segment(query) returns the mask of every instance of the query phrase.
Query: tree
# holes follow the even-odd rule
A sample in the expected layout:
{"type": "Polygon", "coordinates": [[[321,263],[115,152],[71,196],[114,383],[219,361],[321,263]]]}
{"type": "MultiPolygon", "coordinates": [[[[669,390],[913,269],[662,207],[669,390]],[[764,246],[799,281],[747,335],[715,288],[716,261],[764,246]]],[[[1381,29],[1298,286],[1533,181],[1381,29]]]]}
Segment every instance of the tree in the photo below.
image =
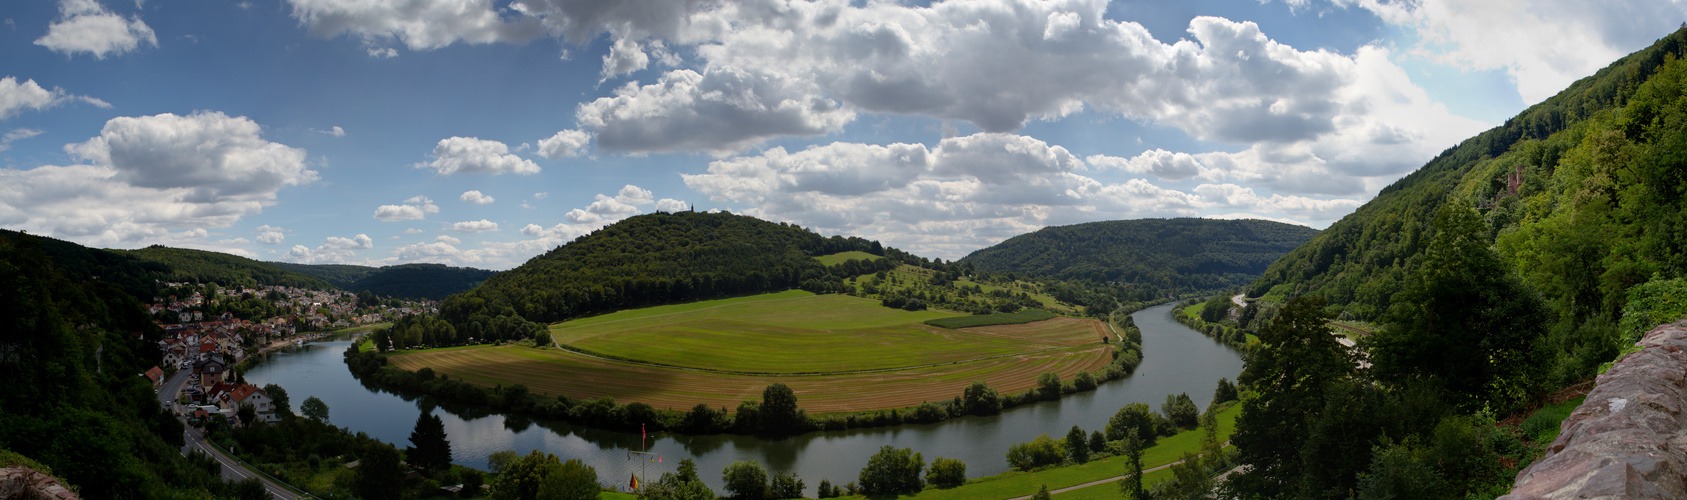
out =
{"type": "Polygon", "coordinates": [[[1125,477],[1119,481],[1120,490],[1127,500],[1144,500],[1148,499],[1143,481],[1143,463],[1144,447],[1135,434],[1128,434],[1121,440],[1122,454],[1126,459],[1125,477]]]}
{"type": "Polygon", "coordinates": [[[933,460],[925,481],[941,488],[951,488],[959,486],[966,482],[966,466],[964,462],[958,459],[938,457],[933,460]]]}
{"type": "Polygon", "coordinates": [[[868,465],[859,472],[858,479],[860,493],[868,495],[895,494],[919,491],[924,486],[920,476],[925,466],[922,456],[908,448],[899,449],[886,445],[869,459],[868,465]]]}
{"type": "Polygon", "coordinates": [[[1232,441],[1238,448],[1240,461],[1249,466],[1247,470],[1232,476],[1231,484],[1245,496],[1275,496],[1292,494],[1295,482],[1302,474],[1301,450],[1309,431],[1308,417],[1324,408],[1324,392],[1327,385],[1348,375],[1355,367],[1347,350],[1336,341],[1327,323],[1332,316],[1324,311],[1324,301],[1320,298],[1297,297],[1285,304],[1274,321],[1259,333],[1260,344],[1251,351],[1240,379],[1242,383],[1260,392],[1245,400],[1232,441]]]}
{"type": "Polygon", "coordinates": [[[262,387],[262,391],[272,399],[273,407],[277,410],[277,414],[284,417],[291,416],[291,412],[290,401],[286,390],[277,384],[271,383],[262,387]]]}
{"type": "Polygon", "coordinates": [[[412,445],[406,452],[410,463],[431,473],[449,469],[452,456],[451,447],[446,435],[441,417],[429,413],[419,414],[418,419],[409,438],[412,445]]]}
{"type": "Polygon", "coordinates": [[[1002,405],[997,391],[981,381],[975,381],[963,390],[963,406],[967,414],[978,415],[994,415],[1000,413],[1002,405]]]}
{"type": "Polygon", "coordinates": [[[1011,445],[1006,457],[1011,467],[1024,471],[1028,471],[1041,467],[1057,465],[1063,462],[1068,454],[1063,442],[1053,439],[1045,433],[1030,442],[1011,445]]]}
{"type": "Polygon", "coordinates": [[[1107,447],[1107,442],[1105,437],[1100,430],[1092,431],[1089,437],[1088,446],[1091,453],[1097,453],[1105,451],[1107,447]]]}
{"type": "Polygon", "coordinates": [[[501,467],[498,479],[492,490],[492,498],[496,500],[532,500],[538,498],[540,487],[548,472],[554,471],[553,466],[560,468],[562,462],[554,455],[534,450],[529,454],[507,462],[501,467]]]}
{"type": "Polygon", "coordinates": [[[375,442],[368,445],[362,452],[355,474],[355,485],[357,494],[367,500],[398,499],[403,488],[403,482],[405,471],[400,462],[399,454],[395,448],[384,443],[375,442]]]}
{"type": "Polygon", "coordinates": [[[304,416],[323,423],[329,423],[329,409],[328,405],[318,398],[314,396],[309,396],[301,405],[301,410],[304,416]]]}
{"type": "Polygon", "coordinates": [[[817,498],[822,499],[838,497],[838,493],[833,485],[827,479],[822,479],[817,488],[817,498]]]}
{"type": "Polygon", "coordinates": [[[1044,372],[1038,376],[1037,382],[1038,386],[1038,393],[1041,398],[1047,400],[1057,399],[1061,394],[1061,382],[1058,374],[1051,372],[1044,372]]]}
{"type": "Polygon", "coordinates": [[[1478,409],[1486,402],[1502,409],[1528,395],[1538,371],[1546,365],[1530,359],[1529,352],[1540,336],[1540,325],[1546,321],[1546,306],[1536,293],[1507,269],[1501,258],[1488,247],[1486,223],[1473,210],[1448,204],[1436,215],[1436,233],[1423,254],[1425,258],[1402,292],[1395,295],[1383,320],[1385,328],[1367,341],[1376,375],[1384,381],[1396,382],[1413,377],[1436,381],[1462,409],[1478,409]]]}
{"type": "Polygon", "coordinates": [[[1089,450],[1086,435],[1079,426],[1074,425],[1070,430],[1066,437],[1066,448],[1073,462],[1080,464],[1088,463],[1089,457],[1089,450]]]}
{"type": "Polygon", "coordinates": [[[646,498],[662,500],[713,500],[717,497],[714,492],[703,483],[697,473],[695,463],[690,459],[683,459],[679,464],[677,472],[663,474],[655,484],[643,485],[639,494],[646,498]]]}
{"type": "Polygon", "coordinates": [[[770,385],[764,389],[762,402],[760,406],[760,415],[763,431],[774,434],[782,434],[802,430],[803,419],[797,404],[797,398],[792,390],[781,382],[770,385]]]}
{"type": "Polygon", "coordinates": [[[491,453],[488,457],[488,465],[492,472],[499,474],[505,473],[507,468],[522,458],[514,450],[504,450],[491,453]]]}
{"type": "Polygon", "coordinates": [[[1239,399],[1239,393],[1235,385],[1225,378],[1221,378],[1218,382],[1214,394],[1213,405],[1231,401],[1235,401],[1239,399]]]}
{"type": "Polygon", "coordinates": [[[1181,461],[1172,466],[1173,478],[1169,481],[1156,485],[1156,498],[1183,500],[1203,500],[1212,498],[1213,483],[1204,464],[1201,456],[1191,453],[1185,453],[1181,461]]]}
{"type": "Polygon", "coordinates": [[[1166,400],[1161,407],[1161,411],[1168,420],[1178,427],[1186,429],[1196,427],[1199,417],[1199,410],[1186,393],[1175,395],[1168,394],[1166,400]]]}
{"type": "Polygon", "coordinates": [[[539,480],[535,498],[539,500],[592,500],[597,498],[601,488],[594,468],[584,464],[580,459],[572,459],[557,464],[554,455],[544,466],[542,476],[539,480]]]}
{"type": "Polygon", "coordinates": [[[1153,446],[1158,436],[1156,428],[1155,416],[1146,403],[1131,403],[1121,408],[1109,421],[1105,429],[1108,439],[1115,440],[1123,440],[1128,433],[1134,435],[1146,446],[1153,446]]]}
{"type": "Polygon", "coordinates": [[[782,472],[773,475],[769,489],[769,498],[774,500],[793,499],[798,499],[803,498],[804,483],[798,477],[796,473],[782,472]]]}
{"type": "Polygon", "coordinates": [[[747,461],[736,461],[723,469],[722,480],[727,493],[733,498],[743,500],[759,500],[766,497],[768,490],[768,474],[764,467],[758,462],[754,460],[747,461]]]}
{"type": "Polygon", "coordinates": [[[255,423],[256,419],[256,412],[254,407],[249,403],[241,403],[237,409],[236,415],[237,417],[243,425],[251,425],[255,423]]]}

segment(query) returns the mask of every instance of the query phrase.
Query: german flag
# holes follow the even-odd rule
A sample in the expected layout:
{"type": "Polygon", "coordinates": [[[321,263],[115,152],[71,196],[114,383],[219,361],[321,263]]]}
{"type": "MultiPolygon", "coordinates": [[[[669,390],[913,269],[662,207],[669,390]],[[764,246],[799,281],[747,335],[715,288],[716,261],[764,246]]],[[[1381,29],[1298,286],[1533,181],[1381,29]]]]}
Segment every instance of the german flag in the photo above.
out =
{"type": "Polygon", "coordinates": [[[635,491],[639,488],[639,484],[638,479],[636,475],[632,475],[629,483],[630,487],[630,490],[635,490],[635,491]]]}

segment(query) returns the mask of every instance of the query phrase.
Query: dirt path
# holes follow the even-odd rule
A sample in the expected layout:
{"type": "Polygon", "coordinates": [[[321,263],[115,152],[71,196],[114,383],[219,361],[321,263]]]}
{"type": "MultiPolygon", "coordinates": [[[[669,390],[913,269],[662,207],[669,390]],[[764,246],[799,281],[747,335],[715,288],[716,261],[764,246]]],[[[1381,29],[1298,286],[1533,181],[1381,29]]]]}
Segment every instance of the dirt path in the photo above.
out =
{"type": "MultiPolygon", "coordinates": [[[[1048,491],[1052,495],[1068,492],[1090,487],[1120,481],[1130,476],[1128,474],[1105,479],[1093,481],[1077,485],[1066,487],[1048,491]]],[[[1141,472],[1145,474],[1161,470],[1183,463],[1183,459],[1175,462],[1165,464],[1158,466],[1145,469],[1141,472]]],[[[1006,500],[1029,500],[1033,495],[1024,495],[1026,496],[1013,497],[1006,500]]],[[[1230,442],[1226,441],[1223,447],[1228,447],[1230,442]]]]}

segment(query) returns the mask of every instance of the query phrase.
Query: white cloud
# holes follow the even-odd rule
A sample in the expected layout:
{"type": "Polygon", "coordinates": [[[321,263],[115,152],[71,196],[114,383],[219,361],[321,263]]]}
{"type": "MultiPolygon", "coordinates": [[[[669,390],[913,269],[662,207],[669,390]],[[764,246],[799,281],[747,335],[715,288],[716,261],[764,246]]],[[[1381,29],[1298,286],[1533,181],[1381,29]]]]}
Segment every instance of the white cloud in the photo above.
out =
{"type": "Polygon", "coordinates": [[[471,190],[463,193],[460,197],[461,201],[470,203],[483,205],[492,203],[495,201],[494,197],[486,195],[477,190],[471,190]]]}
{"type": "Polygon", "coordinates": [[[107,121],[100,135],[85,142],[65,145],[66,153],[89,164],[36,167],[28,170],[0,169],[0,224],[89,245],[108,246],[139,246],[156,243],[179,246],[205,238],[207,228],[224,228],[275,203],[277,192],[284,187],[314,182],[318,175],[305,165],[305,151],[261,139],[259,125],[244,117],[229,117],[219,112],[200,112],[186,116],[167,114],[138,117],[117,117],[107,121]]]}
{"type": "Polygon", "coordinates": [[[89,53],[98,59],[103,59],[108,55],[119,55],[136,49],[143,44],[157,45],[157,39],[153,31],[138,15],[128,19],[111,12],[95,0],[60,0],[60,17],[49,26],[46,34],[33,43],[68,56],[83,52],[89,53]]]}
{"type": "Polygon", "coordinates": [[[609,52],[603,56],[603,65],[601,73],[603,80],[644,69],[648,66],[649,59],[639,42],[629,37],[619,37],[614,41],[609,52]]]}
{"type": "Polygon", "coordinates": [[[558,131],[552,137],[540,140],[538,152],[541,156],[554,160],[564,157],[575,157],[580,156],[591,139],[591,135],[583,131],[575,129],[558,131]]]}
{"type": "Polygon", "coordinates": [[[1130,159],[1101,155],[1092,155],[1086,159],[1089,164],[1102,168],[1114,168],[1137,174],[1150,174],[1161,180],[1174,181],[1198,177],[1208,180],[1212,180],[1221,174],[1205,167],[1193,156],[1186,153],[1175,153],[1157,148],[1142,153],[1130,159]]]}
{"type": "Polygon", "coordinates": [[[397,57],[398,53],[395,48],[387,47],[382,48],[378,47],[370,47],[366,49],[369,56],[381,59],[385,59],[397,57]]]}
{"type": "Polygon", "coordinates": [[[539,193],[534,193],[533,197],[536,199],[544,199],[548,197],[548,193],[546,192],[537,192],[539,193]]]}
{"type": "Polygon", "coordinates": [[[286,229],[267,225],[262,225],[257,228],[258,235],[256,241],[263,244],[271,245],[278,244],[284,241],[286,229]]]}
{"type": "Polygon", "coordinates": [[[372,216],[376,219],[387,222],[410,220],[424,220],[427,214],[438,213],[439,209],[428,197],[418,195],[406,200],[403,204],[391,205],[380,205],[372,216]]]}
{"type": "Polygon", "coordinates": [[[509,153],[508,146],[501,142],[470,137],[451,137],[440,140],[432,152],[433,160],[429,162],[414,164],[415,168],[432,168],[437,170],[440,175],[448,175],[456,173],[480,173],[495,174],[512,173],[526,175],[534,174],[540,172],[540,167],[533,162],[509,153]]]}
{"type": "Polygon", "coordinates": [[[446,235],[440,235],[435,238],[435,242],[451,245],[460,245],[462,240],[446,235]]]}
{"type": "Polygon", "coordinates": [[[421,234],[425,232],[423,230],[415,228],[408,228],[402,233],[407,234],[421,234]]]}
{"type": "Polygon", "coordinates": [[[334,126],[330,129],[326,130],[322,130],[311,128],[307,130],[318,133],[335,137],[343,137],[347,134],[341,126],[334,126]]]}
{"type": "MultiPolygon", "coordinates": [[[[1060,146],[1017,134],[982,133],[942,140],[935,149],[917,144],[870,145],[845,143],[816,146],[794,153],[776,147],[758,155],[727,158],[712,162],[706,174],[682,175],[686,185],[716,201],[744,205],[739,211],[772,220],[789,221],[827,233],[849,234],[881,239],[920,254],[954,258],[1012,236],[1047,226],[1109,219],[1198,216],[1214,210],[1249,210],[1299,221],[1328,223],[1358,207],[1359,200],[1274,194],[1266,197],[1241,186],[1201,184],[1191,192],[1165,188],[1139,178],[1108,185],[1080,173],[1091,167],[1060,146]]],[[[1130,163],[1125,159],[1102,157],[1103,163],[1130,163]]]]}
{"type": "Polygon", "coordinates": [[[691,151],[731,152],[775,137],[791,135],[812,136],[838,131],[855,117],[853,110],[824,96],[815,82],[795,77],[753,73],[730,68],[712,68],[701,73],[686,69],[670,70],[655,83],[641,86],[633,81],[615,91],[616,95],[581,104],[575,115],[580,127],[593,131],[598,149],[636,153],[657,153],[691,151]]]}
{"type": "Polygon", "coordinates": [[[1477,70],[1504,69],[1512,78],[1526,104],[1538,103],[1626,54],[1650,45],[1658,38],[1674,31],[1687,13],[1687,3],[1638,0],[1618,0],[1598,2],[1559,0],[1427,0],[1404,2],[1374,0],[1334,0],[1336,5],[1364,7],[1388,22],[1414,31],[1420,40],[1415,53],[1442,63],[1477,70]]]}
{"type": "Polygon", "coordinates": [[[461,233],[479,233],[484,232],[497,231],[499,227],[497,223],[483,219],[476,221],[467,221],[452,223],[451,230],[461,233]]]}
{"type": "Polygon", "coordinates": [[[430,50],[458,42],[481,44],[497,42],[524,43],[543,34],[543,30],[536,20],[520,15],[508,20],[489,0],[403,0],[375,2],[352,0],[287,0],[292,6],[291,15],[307,27],[312,35],[327,38],[347,34],[358,38],[371,48],[379,41],[396,39],[412,50],[430,50]]]}
{"type": "Polygon", "coordinates": [[[0,120],[8,119],[24,109],[38,111],[51,108],[70,100],[80,100],[102,108],[111,108],[110,104],[96,98],[72,95],[60,88],[47,90],[31,79],[19,83],[14,75],[0,78],[0,120]]]}
{"type": "Polygon", "coordinates": [[[368,249],[373,247],[373,243],[371,238],[365,234],[358,234],[351,238],[331,236],[326,238],[322,247],[326,249],[346,250],[353,249],[368,249]]]}
{"type": "Polygon", "coordinates": [[[664,198],[656,202],[656,210],[667,212],[676,212],[687,211],[692,207],[683,200],[664,198]]]}
{"type": "Polygon", "coordinates": [[[6,151],[10,149],[13,142],[19,140],[26,139],[40,135],[43,131],[36,129],[20,128],[9,131],[0,137],[0,151],[6,151]]]}

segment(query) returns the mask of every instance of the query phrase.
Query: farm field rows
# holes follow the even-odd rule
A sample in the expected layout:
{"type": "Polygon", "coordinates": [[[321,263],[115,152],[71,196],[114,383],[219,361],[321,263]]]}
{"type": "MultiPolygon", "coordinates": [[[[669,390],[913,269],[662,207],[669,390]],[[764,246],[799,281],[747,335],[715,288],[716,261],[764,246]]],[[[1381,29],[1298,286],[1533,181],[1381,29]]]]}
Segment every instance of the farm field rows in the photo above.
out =
{"type": "Polygon", "coordinates": [[[550,330],[557,342],[618,359],[611,359],[559,349],[536,349],[511,345],[450,348],[400,353],[389,358],[394,365],[410,371],[428,367],[435,372],[482,385],[523,384],[536,393],[584,398],[613,397],[621,403],[643,402],[659,409],[685,410],[699,403],[730,408],[745,400],[758,400],[765,386],[781,382],[796,391],[801,406],[813,414],[900,408],[954,397],[973,381],[983,381],[1005,394],[1032,388],[1039,373],[1053,372],[1070,381],[1079,371],[1100,372],[1111,360],[1111,348],[1099,342],[1106,328],[1094,320],[1060,317],[1031,323],[955,329],[923,325],[924,320],[958,315],[939,311],[912,312],[881,307],[876,300],[794,291],[625,311],[553,325],[550,330]]]}

